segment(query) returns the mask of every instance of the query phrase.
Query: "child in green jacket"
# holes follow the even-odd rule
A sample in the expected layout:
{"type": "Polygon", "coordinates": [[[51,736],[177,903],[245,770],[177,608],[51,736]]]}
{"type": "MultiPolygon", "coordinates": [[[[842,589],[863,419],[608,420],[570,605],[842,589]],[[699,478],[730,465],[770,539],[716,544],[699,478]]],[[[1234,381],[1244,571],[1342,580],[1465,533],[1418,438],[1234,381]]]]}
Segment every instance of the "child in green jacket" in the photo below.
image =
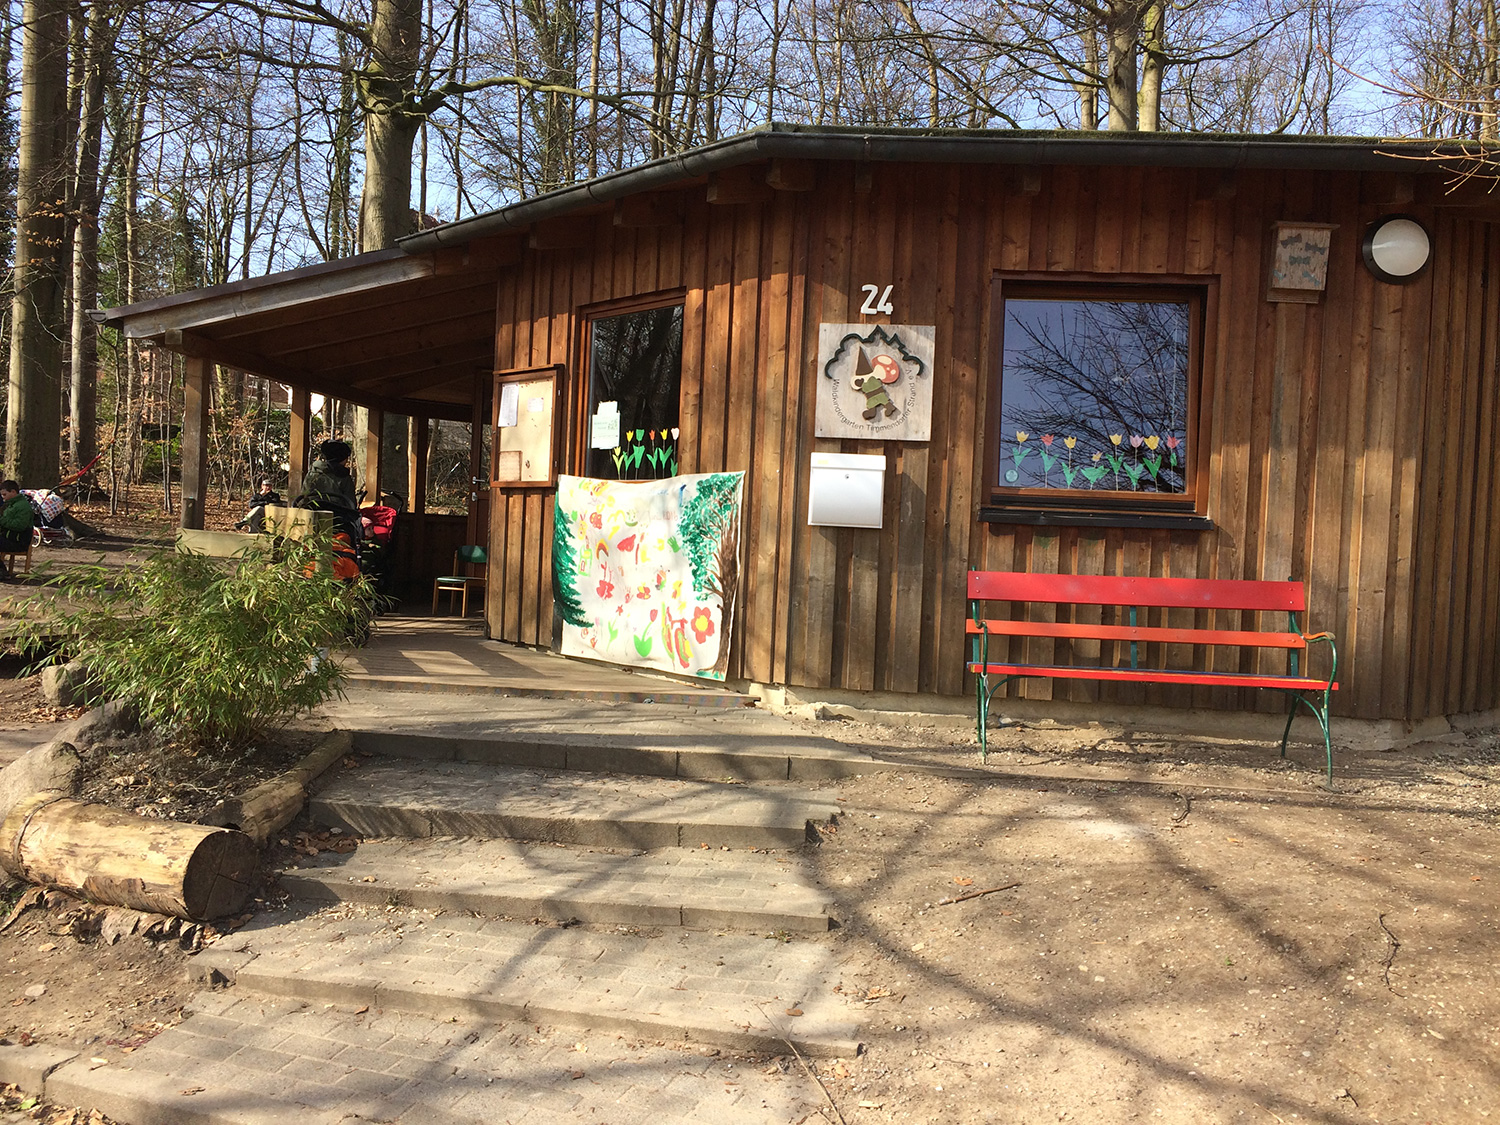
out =
{"type": "MultiPolygon", "coordinates": [[[[30,501],[22,494],[16,481],[7,479],[0,482],[0,553],[25,552],[31,543],[34,514],[30,501]]],[[[0,561],[0,580],[8,580],[12,576],[0,561]]]]}

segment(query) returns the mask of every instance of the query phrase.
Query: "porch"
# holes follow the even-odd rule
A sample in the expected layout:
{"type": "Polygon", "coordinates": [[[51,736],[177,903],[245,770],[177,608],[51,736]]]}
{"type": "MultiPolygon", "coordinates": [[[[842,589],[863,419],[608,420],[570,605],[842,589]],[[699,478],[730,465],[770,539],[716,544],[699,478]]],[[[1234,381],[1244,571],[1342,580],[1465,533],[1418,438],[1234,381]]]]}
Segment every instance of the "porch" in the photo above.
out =
{"type": "Polygon", "coordinates": [[[482,620],[394,613],[378,619],[366,646],[340,656],[352,687],[408,693],[440,693],[615,703],[666,703],[713,709],[732,709],[755,706],[755,699],[718,685],[702,682],[687,683],[663,676],[579,660],[540,650],[486,639],[482,620]]]}

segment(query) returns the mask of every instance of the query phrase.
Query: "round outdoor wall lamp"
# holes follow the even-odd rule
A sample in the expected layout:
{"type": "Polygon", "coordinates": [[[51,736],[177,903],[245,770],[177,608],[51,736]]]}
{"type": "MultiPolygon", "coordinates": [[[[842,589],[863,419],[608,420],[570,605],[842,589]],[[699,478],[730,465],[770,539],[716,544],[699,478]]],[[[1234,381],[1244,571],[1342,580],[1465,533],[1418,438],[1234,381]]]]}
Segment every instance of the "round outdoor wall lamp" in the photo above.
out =
{"type": "Polygon", "coordinates": [[[1367,269],[1379,280],[1394,284],[1402,284],[1415,280],[1430,263],[1431,243],[1427,230],[1414,218],[1408,215],[1392,215],[1378,219],[1367,228],[1362,244],[1362,256],[1367,269]]]}

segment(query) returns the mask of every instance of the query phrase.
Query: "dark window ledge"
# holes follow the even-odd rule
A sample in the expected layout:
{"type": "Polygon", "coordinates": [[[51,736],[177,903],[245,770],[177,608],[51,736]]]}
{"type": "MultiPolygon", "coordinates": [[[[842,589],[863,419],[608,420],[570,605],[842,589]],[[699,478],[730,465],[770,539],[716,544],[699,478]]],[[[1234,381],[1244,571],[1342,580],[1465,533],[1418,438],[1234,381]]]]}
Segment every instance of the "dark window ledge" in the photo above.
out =
{"type": "Polygon", "coordinates": [[[1021,507],[984,506],[980,509],[979,520],[986,523],[1065,527],[1069,526],[1138,528],[1184,530],[1212,530],[1215,525],[1210,518],[1193,512],[1081,511],[1053,508],[1045,509],[1021,507]]]}

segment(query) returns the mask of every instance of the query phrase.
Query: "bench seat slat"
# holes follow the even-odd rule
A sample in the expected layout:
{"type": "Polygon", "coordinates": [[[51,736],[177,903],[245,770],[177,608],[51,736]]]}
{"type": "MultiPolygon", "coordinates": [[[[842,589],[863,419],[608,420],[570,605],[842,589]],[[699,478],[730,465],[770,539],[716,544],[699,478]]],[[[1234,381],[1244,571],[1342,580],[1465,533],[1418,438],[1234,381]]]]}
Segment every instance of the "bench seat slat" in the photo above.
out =
{"type": "Polygon", "coordinates": [[[1046,574],[1015,572],[969,571],[967,588],[969,599],[1038,603],[1131,606],[1147,608],[1196,608],[1265,611],[1305,612],[1305,589],[1300,582],[1046,574]]]}
{"type": "Polygon", "coordinates": [[[965,630],[972,636],[1001,636],[1076,639],[1149,643],[1153,642],[1220,645],[1290,649],[1306,649],[1307,641],[1299,634],[1233,630],[1214,630],[1176,627],[1118,626],[1064,622],[1020,621],[1002,619],[986,620],[981,624],[969,619],[965,630]]]}
{"type": "Polygon", "coordinates": [[[1325,689],[1338,690],[1338,684],[1315,678],[1284,675],[1260,675],[1240,673],[1217,673],[1201,671],[1181,671],[1168,669],[1083,666],[1041,666],[1037,665],[969,662],[969,672],[983,672],[991,675],[1143,682],[1149,683],[1270,688],[1297,690],[1325,689]]]}

